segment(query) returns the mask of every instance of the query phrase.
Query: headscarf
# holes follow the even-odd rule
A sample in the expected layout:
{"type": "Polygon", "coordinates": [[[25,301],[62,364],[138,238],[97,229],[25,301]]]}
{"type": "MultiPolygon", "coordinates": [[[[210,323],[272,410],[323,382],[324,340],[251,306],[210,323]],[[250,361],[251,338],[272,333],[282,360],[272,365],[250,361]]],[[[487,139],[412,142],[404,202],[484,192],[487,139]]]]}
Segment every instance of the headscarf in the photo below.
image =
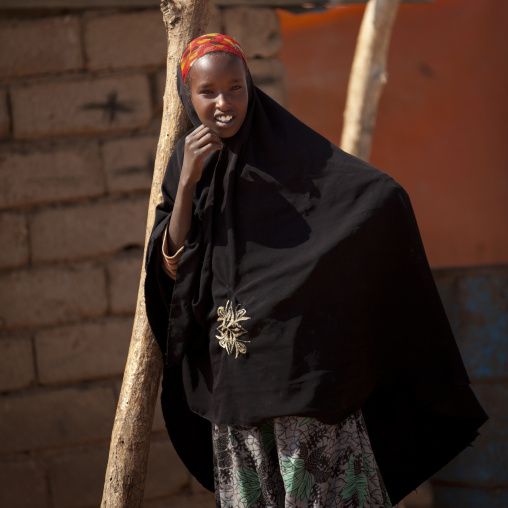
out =
{"type": "Polygon", "coordinates": [[[206,54],[213,52],[225,52],[233,54],[240,58],[247,69],[247,64],[245,54],[243,50],[237,42],[232,37],[216,33],[204,35],[195,39],[189,43],[181,57],[180,64],[180,68],[183,82],[186,83],[188,75],[192,67],[193,63],[206,54]]]}
{"type": "MultiPolygon", "coordinates": [[[[356,410],[363,410],[373,449],[392,502],[396,503],[472,442],[486,416],[469,387],[469,381],[436,288],[426,257],[408,195],[390,176],[344,152],[304,124],[253,85],[247,70],[249,103],[244,124],[234,136],[223,140],[224,148],[205,158],[203,175],[195,190],[192,221],[174,283],[161,269],[160,239],[170,219],[183,160],[184,140],[179,143],[170,160],[162,186],[164,201],[158,208],[147,254],[145,290],[147,317],[165,356],[162,405],[170,437],[182,460],[202,484],[213,491],[213,471],[210,422],[251,426],[281,415],[313,416],[325,423],[337,423],[356,410]],[[239,355],[233,340],[228,350],[224,324],[239,342],[239,355]]],[[[178,81],[181,99],[195,127],[200,124],[179,72],[178,81]]]]}

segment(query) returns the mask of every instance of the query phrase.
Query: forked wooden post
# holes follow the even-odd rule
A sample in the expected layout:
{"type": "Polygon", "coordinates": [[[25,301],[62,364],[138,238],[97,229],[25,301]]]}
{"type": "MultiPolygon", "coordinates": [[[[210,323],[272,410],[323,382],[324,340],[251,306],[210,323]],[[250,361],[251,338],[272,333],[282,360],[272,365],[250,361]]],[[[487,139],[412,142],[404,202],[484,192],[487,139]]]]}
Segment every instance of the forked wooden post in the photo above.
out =
{"type": "Polygon", "coordinates": [[[364,15],[359,33],[349,83],[344,118],[344,124],[340,147],[344,150],[364,160],[369,158],[378,103],[383,88],[387,81],[386,62],[392,28],[396,15],[400,0],[369,0],[364,15]]]}
{"type": "MultiPolygon", "coordinates": [[[[141,508],[143,501],[147,462],[153,419],[162,368],[162,357],[150,329],[145,311],[144,288],[145,273],[143,260],[135,318],[127,362],[113,428],[101,508],[141,508]]],[[[189,41],[204,33],[212,10],[213,0],[162,0],[161,7],[167,34],[167,73],[162,124],[156,158],[149,205],[145,241],[145,252],[153,223],[156,205],[162,200],[160,188],[168,160],[178,141],[189,127],[188,120],[177,93],[176,82],[177,67],[180,57],[189,41]]]]}

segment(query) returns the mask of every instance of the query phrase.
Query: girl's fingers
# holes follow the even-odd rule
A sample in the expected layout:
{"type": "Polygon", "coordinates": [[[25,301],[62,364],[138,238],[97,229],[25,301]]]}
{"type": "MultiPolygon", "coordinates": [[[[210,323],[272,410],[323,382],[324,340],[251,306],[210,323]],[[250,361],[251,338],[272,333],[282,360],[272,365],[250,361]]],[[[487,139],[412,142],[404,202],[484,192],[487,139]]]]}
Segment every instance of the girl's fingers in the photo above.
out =
{"type": "Polygon", "coordinates": [[[221,140],[217,134],[216,134],[208,128],[204,128],[206,129],[202,131],[198,134],[200,134],[198,138],[200,142],[204,144],[209,143],[217,143],[220,145],[222,144],[221,140]]]}
{"type": "Polygon", "coordinates": [[[210,153],[214,151],[218,151],[222,149],[222,140],[212,130],[202,124],[197,128],[186,138],[185,145],[183,174],[192,181],[196,182],[200,180],[201,176],[203,160],[210,153]]]}
{"type": "Polygon", "coordinates": [[[196,139],[199,139],[209,134],[212,137],[220,141],[220,137],[212,130],[208,127],[207,127],[203,124],[202,124],[189,136],[196,136],[196,139]]]}
{"type": "Polygon", "coordinates": [[[203,156],[205,156],[212,151],[222,150],[222,143],[210,142],[202,147],[201,149],[203,156]]]}
{"type": "Polygon", "coordinates": [[[200,136],[193,138],[189,137],[188,142],[188,146],[191,151],[196,152],[207,152],[213,150],[220,150],[222,147],[222,142],[220,138],[215,134],[211,132],[199,132],[200,136]]]}

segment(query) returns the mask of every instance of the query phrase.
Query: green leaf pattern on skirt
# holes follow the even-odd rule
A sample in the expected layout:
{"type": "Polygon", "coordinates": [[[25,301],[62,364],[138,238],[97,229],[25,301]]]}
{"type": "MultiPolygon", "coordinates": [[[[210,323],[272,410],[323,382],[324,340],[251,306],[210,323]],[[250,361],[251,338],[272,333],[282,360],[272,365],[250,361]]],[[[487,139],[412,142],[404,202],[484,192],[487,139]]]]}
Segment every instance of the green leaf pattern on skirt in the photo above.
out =
{"type": "Polygon", "coordinates": [[[253,471],[244,467],[242,468],[244,472],[237,471],[238,478],[240,491],[242,495],[242,502],[246,503],[248,508],[252,506],[259,498],[261,495],[261,482],[259,477],[256,472],[253,471]]]}
{"type": "Polygon", "coordinates": [[[337,425],[327,425],[315,419],[294,416],[274,418],[257,427],[246,427],[231,425],[212,425],[214,452],[214,469],[217,507],[230,508],[391,508],[390,500],[373,454],[362,414],[358,411],[337,425]]]}
{"type": "Polygon", "coordinates": [[[305,461],[302,459],[297,459],[290,457],[281,459],[280,464],[286,491],[297,499],[309,499],[312,482],[311,475],[305,468],[305,461]]]}

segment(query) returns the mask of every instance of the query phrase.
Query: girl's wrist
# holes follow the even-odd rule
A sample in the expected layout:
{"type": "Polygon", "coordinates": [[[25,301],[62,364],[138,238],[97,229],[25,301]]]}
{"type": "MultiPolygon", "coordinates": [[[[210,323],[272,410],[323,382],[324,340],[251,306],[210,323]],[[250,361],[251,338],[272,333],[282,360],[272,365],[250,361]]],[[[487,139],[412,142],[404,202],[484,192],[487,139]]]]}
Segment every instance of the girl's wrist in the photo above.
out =
{"type": "Polygon", "coordinates": [[[189,193],[193,193],[197,184],[197,182],[187,177],[182,176],[180,179],[179,185],[181,188],[183,192],[189,193]]]}

